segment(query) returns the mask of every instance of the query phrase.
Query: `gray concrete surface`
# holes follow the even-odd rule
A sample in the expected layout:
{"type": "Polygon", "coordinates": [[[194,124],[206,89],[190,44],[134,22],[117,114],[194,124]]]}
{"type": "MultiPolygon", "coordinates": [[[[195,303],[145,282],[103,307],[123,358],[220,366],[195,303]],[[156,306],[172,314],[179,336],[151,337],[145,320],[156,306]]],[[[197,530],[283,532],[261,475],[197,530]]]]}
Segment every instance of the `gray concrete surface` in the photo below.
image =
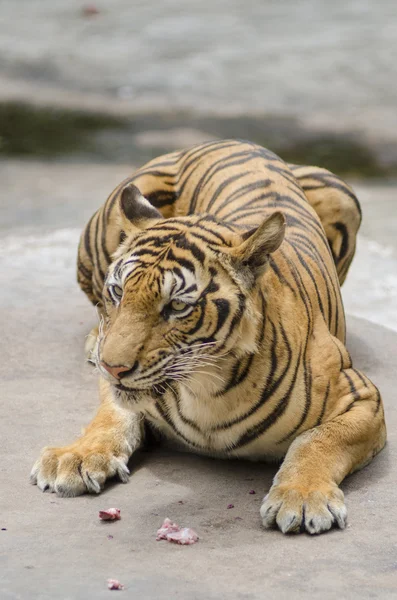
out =
{"type": "Polygon", "coordinates": [[[396,206],[397,192],[397,185],[360,181],[362,182],[351,182],[362,206],[363,218],[358,238],[357,251],[346,281],[342,289],[342,293],[346,312],[356,316],[365,318],[397,331],[397,210],[396,206]]]}
{"type": "Polygon", "coordinates": [[[142,452],[130,461],[132,476],[128,485],[110,484],[102,496],[61,499],[51,494],[43,494],[28,483],[29,470],[43,445],[61,445],[73,440],[92,415],[97,404],[95,373],[83,360],[84,338],[96,319],[94,312],[75,283],[75,249],[80,227],[92,210],[125,174],[126,167],[52,165],[5,163],[0,166],[2,181],[0,267],[0,306],[2,341],[0,348],[1,411],[0,436],[0,596],[2,600],[107,598],[112,593],[106,589],[106,578],[117,577],[127,588],[119,594],[124,598],[219,600],[225,598],[246,600],[279,599],[392,599],[397,597],[397,548],[395,490],[397,478],[397,450],[396,371],[397,333],[356,318],[349,318],[349,346],[357,366],[363,369],[381,389],[386,406],[389,442],[385,450],[365,469],[347,479],[343,486],[350,519],[346,531],[334,531],[318,537],[288,536],[260,529],[259,504],[276,470],[275,466],[221,461],[163,451],[142,452]],[[198,530],[201,542],[188,548],[155,541],[155,531],[166,516],[198,530]],[[120,506],[123,520],[106,525],[97,519],[98,509],[120,506]]]}

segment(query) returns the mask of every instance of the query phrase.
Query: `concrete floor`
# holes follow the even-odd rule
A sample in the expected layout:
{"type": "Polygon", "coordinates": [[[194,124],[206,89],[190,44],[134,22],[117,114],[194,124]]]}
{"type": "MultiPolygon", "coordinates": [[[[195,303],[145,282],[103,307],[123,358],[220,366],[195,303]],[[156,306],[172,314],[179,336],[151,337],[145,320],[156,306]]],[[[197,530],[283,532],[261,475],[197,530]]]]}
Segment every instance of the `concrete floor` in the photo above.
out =
{"type": "Polygon", "coordinates": [[[4,163],[0,168],[2,179],[0,267],[2,338],[0,350],[0,379],[2,383],[0,433],[0,595],[1,599],[107,598],[106,578],[118,578],[127,588],[119,594],[127,598],[171,598],[207,600],[228,598],[250,600],[267,598],[384,599],[397,598],[397,549],[395,491],[397,476],[397,413],[395,400],[397,333],[353,317],[349,318],[349,346],[355,362],[380,388],[386,405],[389,440],[387,447],[366,469],[348,478],[343,486],[349,513],[348,529],[318,536],[287,536],[260,528],[259,505],[276,470],[274,466],[221,461],[160,451],[142,452],[131,461],[132,476],[128,485],[110,484],[102,496],[61,499],[51,494],[43,494],[28,483],[29,470],[43,445],[62,445],[72,440],[91,417],[97,404],[96,376],[83,359],[84,338],[94,322],[96,315],[75,283],[75,251],[80,227],[106,194],[126,173],[125,167],[45,166],[4,163]],[[191,547],[179,547],[155,540],[155,531],[166,516],[197,530],[201,542],[191,547]],[[101,523],[96,516],[99,509],[114,506],[121,508],[123,520],[109,524],[101,523]]]}

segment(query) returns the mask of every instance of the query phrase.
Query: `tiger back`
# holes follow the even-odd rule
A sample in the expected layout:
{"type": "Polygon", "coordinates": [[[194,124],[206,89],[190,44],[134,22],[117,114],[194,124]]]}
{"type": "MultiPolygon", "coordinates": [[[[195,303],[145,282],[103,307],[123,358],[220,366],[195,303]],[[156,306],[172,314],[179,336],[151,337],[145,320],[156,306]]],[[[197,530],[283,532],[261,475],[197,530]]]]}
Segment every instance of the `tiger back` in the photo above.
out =
{"type": "MultiPolygon", "coordinates": [[[[252,208],[251,215],[260,210],[261,202],[255,200],[260,194],[263,184],[260,174],[263,166],[258,171],[252,170],[244,173],[244,164],[252,161],[249,152],[239,149],[245,144],[231,139],[199,145],[187,150],[173,153],[155,159],[121,182],[111,194],[106,202],[93,216],[85,228],[79,245],[77,278],[80,286],[94,304],[101,305],[104,277],[112,255],[123,238],[118,201],[121,191],[126,184],[134,182],[147,199],[167,218],[188,213],[206,205],[197,201],[200,196],[206,197],[208,190],[215,185],[215,178],[224,186],[223,197],[230,193],[229,206],[235,205],[241,211],[229,216],[233,223],[239,224],[242,210],[238,206],[243,202],[252,208]],[[233,191],[244,185],[243,180],[249,183],[242,188],[242,195],[232,196],[233,191]],[[243,151],[243,156],[236,163],[232,156],[243,151]],[[189,199],[193,195],[197,200],[190,205],[189,199]],[[200,181],[200,173],[206,176],[200,181]],[[232,181],[226,181],[232,176],[232,181]]],[[[361,209],[355,194],[346,183],[329,171],[316,167],[288,165],[292,172],[288,175],[304,192],[307,200],[319,216],[335,262],[340,283],[344,282],[355,251],[355,240],[361,221],[361,209]]],[[[287,166],[279,159],[281,167],[287,173],[287,166]]],[[[266,150],[256,146],[258,152],[265,154],[266,150]]],[[[274,163],[272,168],[281,168],[274,163]]],[[[227,214],[222,210],[221,215],[227,214]]]]}

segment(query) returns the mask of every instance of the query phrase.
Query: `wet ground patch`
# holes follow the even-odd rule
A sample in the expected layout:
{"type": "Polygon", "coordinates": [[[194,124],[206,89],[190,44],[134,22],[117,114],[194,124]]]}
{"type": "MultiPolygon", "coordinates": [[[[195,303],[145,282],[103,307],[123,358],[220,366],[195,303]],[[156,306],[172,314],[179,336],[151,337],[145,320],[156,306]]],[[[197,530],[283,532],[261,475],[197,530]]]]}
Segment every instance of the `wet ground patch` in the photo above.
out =
{"type": "Polygon", "coordinates": [[[0,155],[11,157],[35,157],[56,158],[81,153],[94,156],[97,152],[97,144],[95,140],[95,134],[100,131],[113,130],[122,130],[125,126],[124,121],[111,116],[75,111],[37,107],[22,103],[2,103],[0,107],[0,155]]]}
{"type": "Polygon", "coordinates": [[[320,165],[343,175],[371,177],[396,176],[397,164],[379,159],[376,149],[370,147],[357,132],[333,133],[328,130],[312,130],[305,127],[295,118],[270,115],[256,116],[217,116],[186,112],[140,113],[119,117],[105,114],[32,106],[27,103],[0,103],[0,156],[98,162],[142,164],[160,154],[196,143],[197,139],[230,138],[248,139],[269,148],[289,162],[320,165]],[[178,147],[179,131],[184,131],[183,140],[178,147]]]}

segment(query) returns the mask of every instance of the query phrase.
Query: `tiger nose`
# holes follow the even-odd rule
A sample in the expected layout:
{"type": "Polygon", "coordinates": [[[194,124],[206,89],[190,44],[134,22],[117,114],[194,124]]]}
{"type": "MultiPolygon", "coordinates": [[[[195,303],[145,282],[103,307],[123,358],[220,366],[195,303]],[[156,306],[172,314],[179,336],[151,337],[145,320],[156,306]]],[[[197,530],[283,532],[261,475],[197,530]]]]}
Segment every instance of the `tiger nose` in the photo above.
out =
{"type": "Polygon", "coordinates": [[[117,379],[120,379],[120,374],[125,372],[131,370],[131,367],[121,366],[111,366],[106,363],[103,361],[100,362],[101,366],[114,377],[117,379]]]}

